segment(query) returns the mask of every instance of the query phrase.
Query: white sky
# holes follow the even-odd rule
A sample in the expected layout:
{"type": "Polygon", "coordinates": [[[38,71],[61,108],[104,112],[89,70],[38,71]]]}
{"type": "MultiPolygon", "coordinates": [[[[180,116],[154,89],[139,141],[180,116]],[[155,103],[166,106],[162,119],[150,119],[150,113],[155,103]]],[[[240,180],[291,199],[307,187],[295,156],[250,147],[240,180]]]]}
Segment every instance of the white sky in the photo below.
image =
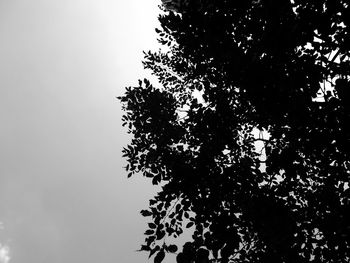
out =
{"type": "Polygon", "coordinates": [[[121,126],[121,108],[115,97],[122,94],[123,87],[136,84],[138,78],[146,76],[141,66],[142,50],[156,48],[156,36],[154,32],[158,13],[157,0],[0,0],[0,187],[0,220],[4,225],[4,229],[0,230],[0,244],[10,247],[11,263],[136,263],[147,262],[147,254],[134,252],[142,242],[146,223],[138,212],[147,206],[154,190],[150,184],[140,178],[127,179],[122,167],[125,163],[121,157],[121,150],[128,140],[125,130],[121,126]]]}

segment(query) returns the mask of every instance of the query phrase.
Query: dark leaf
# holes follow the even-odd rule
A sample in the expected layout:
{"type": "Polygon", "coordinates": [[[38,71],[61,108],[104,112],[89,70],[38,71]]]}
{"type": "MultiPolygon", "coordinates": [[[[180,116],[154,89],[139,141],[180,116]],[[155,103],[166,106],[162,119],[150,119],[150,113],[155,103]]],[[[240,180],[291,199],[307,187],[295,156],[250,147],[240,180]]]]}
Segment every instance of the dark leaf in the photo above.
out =
{"type": "Polygon", "coordinates": [[[189,228],[193,226],[194,224],[194,222],[189,222],[188,224],[187,222],[186,228],[189,228]]]}
{"type": "Polygon", "coordinates": [[[145,235],[150,235],[154,234],[154,231],[152,230],[147,230],[145,233],[145,235]]]}
{"type": "Polygon", "coordinates": [[[152,214],[150,211],[146,210],[141,210],[141,212],[139,212],[143,215],[141,216],[148,217],[146,216],[151,216],[152,214]]]}
{"type": "Polygon", "coordinates": [[[170,253],[175,253],[177,250],[178,249],[176,245],[169,245],[167,248],[170,253]]]}
{"type": "Polygon", "coordinates": [[[140,251],[150,251],[151,250],[149,246],[143,245],[142,244],[140,251]]]}
{"type": "Polygon", "coordinates": [[[160,251],[160,246],[158,245],[156,246],[151,250],[148,258],[150,258],[158,251],[160,251]]]}
{"type": "Polygon", "coordinates": [[[156,228],[156,225],[153,223],[148,223],[149,228],[154,229],[156,228]]]}
{"type": "Polygon", "coordinates": [[[165,257],[165,253],[164,250],[160,250],[157,254],[154,259],[154,263],[161,263],[165,257]]]}
{"type": "Polygon", "coordinates": [[[157,230],[156,235],[157,240],[161,240],[165,235],[165,231],[163,230],[159,231],[158,232],[157,230]]]}

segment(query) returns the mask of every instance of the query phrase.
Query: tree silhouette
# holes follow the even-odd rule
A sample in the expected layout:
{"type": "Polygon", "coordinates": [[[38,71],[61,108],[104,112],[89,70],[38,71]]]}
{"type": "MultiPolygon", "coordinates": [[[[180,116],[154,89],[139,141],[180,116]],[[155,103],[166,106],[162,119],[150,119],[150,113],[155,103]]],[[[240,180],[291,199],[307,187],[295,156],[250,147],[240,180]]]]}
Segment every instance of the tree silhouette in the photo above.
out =
{"type": "Polygon", "coordinates": [[[164,9],[159,18],[162,27],[156,30],[159,35],[159,42],[168,47],[166,51],[145,52],[144,66],[157,76],[161,85],[157,88],[147,80],[139,81],[139,86],[127,88],[124,96],[120,97],[125,113],[123,120],[133,138],[123,152],[128,161],[129,176],[137,173],[152,179],[153,184],[161,184],[162,189],[149,203],[149,209],[141,211],[141,215],[150,217],[149,229],[145,232],[146,238],[141,250],[148,251],[156,263],[163,261],[166,252],[177,253],[177,263],[236,262],[270,263],[335,262],[350,262],[350,125],[350,58],[350,1],[336,0],[215,0],[193,0],[176,2],[177,9],[164,9]],[[193,230],[192,238],[179,252],[171,240],[181,235],[186,228],[193,230]]]}

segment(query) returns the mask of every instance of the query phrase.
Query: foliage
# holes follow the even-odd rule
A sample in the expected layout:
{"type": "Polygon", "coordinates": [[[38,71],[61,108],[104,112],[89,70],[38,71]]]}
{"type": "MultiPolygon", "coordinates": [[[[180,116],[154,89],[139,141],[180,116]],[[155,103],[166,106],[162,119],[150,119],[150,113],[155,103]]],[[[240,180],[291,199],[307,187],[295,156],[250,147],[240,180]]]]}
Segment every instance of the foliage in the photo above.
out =
{"type": "Polygon", "coordinates": [[[159,42],[168,47],[168,51],[145,52],[144,66],[158,77],[161,87],[155,87],[148,80],[140,81],[137,87],[127,88],[124,96],[120,97],[125,113],[123,120],[133,135],[132,141],[123,151],[128,163],[129,176],[138,173],[150,178],[154,184],[161,184],[162,190],[150,202],[149,209],[141,211],[141,215],[150,217],[149,229],[145,232],[146,238],[141,250],[149,251],[150,256],[155,255],[154,262],[162,262],[166,253],[177,253],[177,246],[168,244],[169,237],[178,237],[186,228],[193,229],[192,240],[186,243],[177,256],[178,263],[203,262],[254,262],[258,263],[291,262],[350,262],[350,190],[349,186],[350,144],[350,86],[349,79],[350,61],[349,57],[350,39],[350,2],[343,0],[215,0],[183,0],[176,10],[164,10],[160,17],[159,42]]]}

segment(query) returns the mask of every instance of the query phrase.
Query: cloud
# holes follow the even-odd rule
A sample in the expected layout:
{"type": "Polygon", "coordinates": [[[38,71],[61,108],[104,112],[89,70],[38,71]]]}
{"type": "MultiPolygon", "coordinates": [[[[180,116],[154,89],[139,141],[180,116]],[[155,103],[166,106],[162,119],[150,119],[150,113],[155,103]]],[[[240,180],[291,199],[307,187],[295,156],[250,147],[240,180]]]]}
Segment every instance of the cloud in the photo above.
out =
{"type": "Polygon", "coordinates": [[[0,263],[8,263],[10,260],[10,251],[9,247],[5,246],[4,246],[0,244],[0,263]]]}

